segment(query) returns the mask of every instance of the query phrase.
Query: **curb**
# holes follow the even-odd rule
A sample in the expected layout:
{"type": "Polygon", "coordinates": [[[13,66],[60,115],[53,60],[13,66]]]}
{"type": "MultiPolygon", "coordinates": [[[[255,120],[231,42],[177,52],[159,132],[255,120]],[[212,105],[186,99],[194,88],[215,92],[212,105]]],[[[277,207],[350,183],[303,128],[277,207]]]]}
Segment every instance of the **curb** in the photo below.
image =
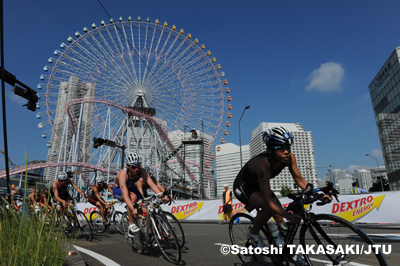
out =
{"type": "Polygon", "coordinates": [[[86,266],[86,264],[82,257],[80,253],[72,244],[68,243],[68,244],[65,248],[65,252],[67,256],[65,260],[63,265],[66,266],[86,266]]]}

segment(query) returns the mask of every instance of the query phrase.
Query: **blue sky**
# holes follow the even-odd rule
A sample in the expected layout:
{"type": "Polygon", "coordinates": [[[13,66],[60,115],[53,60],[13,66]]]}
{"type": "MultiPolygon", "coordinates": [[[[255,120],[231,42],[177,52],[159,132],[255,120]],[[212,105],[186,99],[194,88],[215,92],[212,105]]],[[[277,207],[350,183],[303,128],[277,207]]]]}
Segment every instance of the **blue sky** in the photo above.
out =
{"type": "MultiPolygon", "coordinates": [[[[128,16],[156,19],[181,28],[205,45],[218,60],[229,82],[233,106],[230,133],[226,138],[227,142],[240,143],[237,124],[244,107],[250,105],[241,122],[242,144],[248,144],[251,131],[263,122],[301,123],[306,130],[312,132],[317,166],[335,165],[339,168],[348,170],[375,167],[377,161],[364,155],[368,152],[378,158],[380,166],[384,164],[372,106],[369,95],[368,86],[391,53],[400,43],[398,11],[400,7],[399,1],[238,1],[183,1],[179,0],[165,1],[121,1],[102,0],[103,5],[115,20],[121,16],[126,20],[128,16]]],[[[58,47],[77,31],[103,20],[108,21],[108,16],[97,0],[76,0],[62,1],[42,0],[30,1],[29,0],[4,1],[5,69],[16,75],[18,79],[33,88],[40,82],[39,78],[48,59],[58,47]]],[[[26,101],[13,95],[11,86],[6,85],[6,99],[9,157],[16,164],[24,164],[24,151],[26,146],[29,160],[46,158],[47,152],[46,144],[49,139],[43,139],[37,125],[41,121],[35,118],[35,114],[22,106],[26,101]]],[[[322,178],[327,170],[320,168],[317,177],[322,178]]],[[[1,134],[0,150],[4,150],[3,139],[1,134]]],[[[0,156],[0,163],[4,166],[4,158],[0,156]]]]}

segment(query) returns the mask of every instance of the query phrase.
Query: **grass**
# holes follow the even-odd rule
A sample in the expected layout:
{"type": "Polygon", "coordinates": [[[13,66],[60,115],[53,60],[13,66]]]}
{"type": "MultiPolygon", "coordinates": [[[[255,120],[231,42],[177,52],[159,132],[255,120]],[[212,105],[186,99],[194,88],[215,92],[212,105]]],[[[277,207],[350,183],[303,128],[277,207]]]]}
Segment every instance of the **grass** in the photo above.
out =
{"type": "Polygon", "coordinates": [[[52,219],[44,216],[40,218],[32,214],[28,213],[25,215],[8,210],[0,213],[0,265],[63,265],[66,257],[64,248],[66,239],[63,232],[56,228],[56,218],[52,219]]]}
{"type": "MultiPolygon", "coordinates": [[[[25,265],[34,266],[38,265],[43,266],[49,265],[50,266],[63,265],[66,258],[65,250],[66,242],[65,234],[57,226],[57,219],[56,215],[50,216],[47,211],[41,217],[37,217],[34,213],[30,213],[29,208],[29,204],[26,204],[27,208],[21,212],[15,212],[4,207],[8,203],[2,198],[0,198],[0,265],[15,266],[25,265]]],[[[28,169],[26,169],[25,180],[25,192],[24,199],[28,202],[27,193],[27,177],[28,169]]],[[[27,155],[25,150],[25,160],[27,166],[27,155]]],[[[56,213],[54,209],[53,213],[56,213]]]]}

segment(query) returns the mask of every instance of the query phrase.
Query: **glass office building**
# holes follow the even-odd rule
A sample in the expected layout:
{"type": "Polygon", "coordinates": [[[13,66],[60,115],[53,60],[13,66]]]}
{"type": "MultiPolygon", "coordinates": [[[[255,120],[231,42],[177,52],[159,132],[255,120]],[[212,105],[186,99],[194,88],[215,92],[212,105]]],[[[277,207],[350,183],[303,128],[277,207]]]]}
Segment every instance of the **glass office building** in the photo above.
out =
{"type": "Polygon", "coordinates": [[[391,190],[400,190],[400,82],[400,74],[399,70],[400,68],[399,60],[400,56],[400,47],[397,47],[383,65],[369,86],[370,94],[375,116],[377,126],[381,145],[391,190]]]}

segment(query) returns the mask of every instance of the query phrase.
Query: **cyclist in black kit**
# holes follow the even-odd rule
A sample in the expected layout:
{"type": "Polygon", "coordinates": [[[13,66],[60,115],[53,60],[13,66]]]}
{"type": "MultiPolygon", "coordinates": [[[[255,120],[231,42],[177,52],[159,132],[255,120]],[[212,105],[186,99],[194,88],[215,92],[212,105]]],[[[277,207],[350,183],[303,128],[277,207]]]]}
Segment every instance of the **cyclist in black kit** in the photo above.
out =
{"type": "Polygon", "coordinates": [[[284,217],[294,223],[300,223],[301,217],[283,210],[281,203],[272,191],[270,185],[270,180],[276,176],[287,166],[295,181],[303,190],[312,191],[313,186],[306,181],[302,176],[297,166],[296,158],[291,151],[291,146],[294,138],[291,132],[287,129],[283,127],[274,127],[267,130],[263,135],[263,139],[267,146],[267,150],[249,160],[243,167],[235,179],[233,187],[235,195],[241,202],[248,206],[262,209],[258,213],[253,225],[249,230],[249,235],[255,245],[259,247],[266,247],[259,233],[262,226],[273,216],[280,226],[284,217]]]}

